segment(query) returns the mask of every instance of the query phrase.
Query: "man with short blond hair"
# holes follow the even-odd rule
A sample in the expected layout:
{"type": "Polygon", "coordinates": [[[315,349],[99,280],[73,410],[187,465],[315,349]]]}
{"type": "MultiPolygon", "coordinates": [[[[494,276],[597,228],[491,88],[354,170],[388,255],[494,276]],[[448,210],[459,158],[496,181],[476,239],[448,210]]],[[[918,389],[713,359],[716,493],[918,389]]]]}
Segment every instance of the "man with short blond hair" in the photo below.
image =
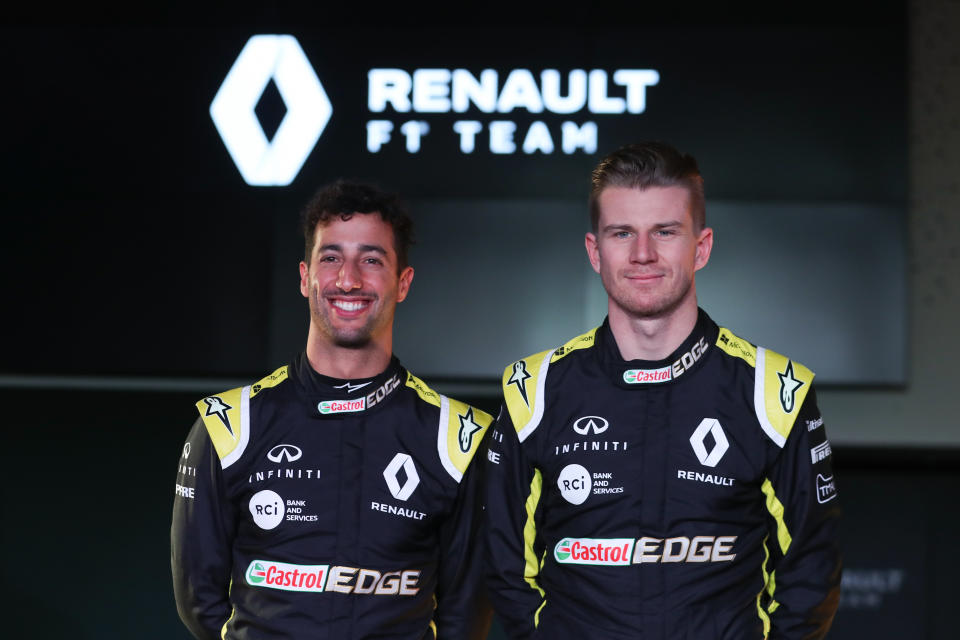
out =
{"type": "Polygon", "coordinates": [[[828,442],[813,388],[814,373],[796,361],[751,343],[717,324],[697,305],[695,273],[707,265],[713,246],[713,230],[706,226],[702,178],[695,159],[662,142],[624,146],[602,160],[594,171],[590,199],[591,229],[585,236],[586,252],[608,295],[608,315],[601,326],[554,349],[528,356],[506,367],[503,376],[503,407],[489,439],[487,497],[488,585],[497,611],[510,638],[698,639],[822,638],[829,628],[839,600],[838,502],[828,442]]]}

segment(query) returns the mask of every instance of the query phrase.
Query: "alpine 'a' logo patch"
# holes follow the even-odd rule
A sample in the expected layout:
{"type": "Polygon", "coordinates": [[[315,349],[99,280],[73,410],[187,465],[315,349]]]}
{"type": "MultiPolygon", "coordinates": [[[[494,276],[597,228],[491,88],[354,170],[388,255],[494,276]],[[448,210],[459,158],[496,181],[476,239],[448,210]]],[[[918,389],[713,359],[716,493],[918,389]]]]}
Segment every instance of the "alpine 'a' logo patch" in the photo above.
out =
{"type": "Polygon", "coordinates": [[[218,396],[212,396],[203,399],[207,405],[206,416],[217,415],[227,430],[234,436],[234,433],[227,412],[233,408],[224,402],[218,396]]]}
{"type": "Polygon", "coordinates": [[[469,453],[471,448],[474,434],[482,430],[482,425],[478,424],[474,421],[473,408],[469,406],[466,415],[458,415],[460,426],[458,436],[459,447],[463,453],[469,453]]]}
{"type": "Polygon", "coordinates": [[[507,384],[512,384],[516,386],[524,402],[528,408],[530,407],[526,387],[526,380],[532,377],[526,369],[525,361],[521,360],[513,364],[513,371],[511,377],[508,379],[507,384]]]}
{"type": "Polygon", "coordinates": [[[777,373],[780,381],[780,400],[782,407],[786,413],[790,413],[794,410],[796,392],[805,384],[800,380],[794,376],[792,361],[788,361],[785,371],[777,373]]]}

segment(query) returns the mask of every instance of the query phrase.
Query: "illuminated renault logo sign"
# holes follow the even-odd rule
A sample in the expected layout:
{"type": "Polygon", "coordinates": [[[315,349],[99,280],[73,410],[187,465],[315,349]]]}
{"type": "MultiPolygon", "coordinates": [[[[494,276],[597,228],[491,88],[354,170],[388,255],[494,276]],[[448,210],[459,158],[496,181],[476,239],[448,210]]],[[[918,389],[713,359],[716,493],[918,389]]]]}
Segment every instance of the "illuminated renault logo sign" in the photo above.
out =
{"type": "Polygon", "coordinates": [[[296,177],[331,117],[332,107],[320,81],[295,37],[288,35],[255,35],[248,40],[226,77],[210,106],[210,115],[230,155],[245,181],[252,186],[287,186],[296,177]],[[272,140],[267,139],[254,110],[271,79],[274,81],[287,110],[272,140]]]}

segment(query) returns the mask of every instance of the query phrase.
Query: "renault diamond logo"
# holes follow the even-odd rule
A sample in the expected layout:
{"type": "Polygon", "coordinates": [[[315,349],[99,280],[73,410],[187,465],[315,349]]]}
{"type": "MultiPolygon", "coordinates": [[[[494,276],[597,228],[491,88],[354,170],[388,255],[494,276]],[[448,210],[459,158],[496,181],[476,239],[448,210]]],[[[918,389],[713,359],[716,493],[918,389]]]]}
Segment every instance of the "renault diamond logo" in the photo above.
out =
{"type": "Polygon", "coordinates": [[[229,72],[210,106],[210,115],[230,155],[245,181],[251,186],[287,186],[296,177],[331,117],[332,106],[321,84],[296,38],[290,35],[256,35],[249,39],[229,72]],[[287,110],[272,140],[268,141],[254,110],[271,79],[274,81],[287,110]]]}
{"type": "Polygon", "coordinates": [[[302,456],[302,451],[298,446],[287,444],[279,444],[274,447],[268,452],[267,456],[270,461],[278,463],[285,459],[289,462],[293,462],[300,459],[302,456]]]}
{"type": "Polygon", "coordinates": [[[385,469],[383,475],[389,489],[394,498],[404,501],[408,499],[419,484],[419,476],[413,461],[411,457],[407,454],[398,452],[385,469]],[[401,469],[405,472],[406,478],[402,488],[397,476],[401,469]]]}
{"type": "Polygon", "coordinates": [[[712,418],[704,418],[691,437],[690,442],[698,459],[704,466],[715,467],[728,449],[729,443],[718,421],[712,418]],[[708,453],[705,446],[704,441],[709,433],[714,439],[714,446],[712,451],[708,453]]]}
{"type": "Polygon", "coordinates": [[[599,434],[604,432],[609,428],[609,423],[605,418],[598,416],[586,416],[580,418],[573,424],[573,428],[578,434],[585,435],[591,431],[595,434],[599,434]]]}

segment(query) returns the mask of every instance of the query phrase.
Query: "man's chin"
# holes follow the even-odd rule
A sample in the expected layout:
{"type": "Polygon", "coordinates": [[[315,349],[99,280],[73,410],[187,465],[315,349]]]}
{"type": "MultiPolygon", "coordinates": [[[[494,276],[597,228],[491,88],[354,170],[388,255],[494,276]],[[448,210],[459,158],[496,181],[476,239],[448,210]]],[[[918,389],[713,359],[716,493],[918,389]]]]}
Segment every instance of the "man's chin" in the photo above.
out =
{"type": "Polygon", "coordinates": [[[357,335],[347,335],[339,334],[334,336],[333,343],[338,347],[352,349],[361,349],[367,346],[371,343],[371,336],[367,333],[357,335]]]}

